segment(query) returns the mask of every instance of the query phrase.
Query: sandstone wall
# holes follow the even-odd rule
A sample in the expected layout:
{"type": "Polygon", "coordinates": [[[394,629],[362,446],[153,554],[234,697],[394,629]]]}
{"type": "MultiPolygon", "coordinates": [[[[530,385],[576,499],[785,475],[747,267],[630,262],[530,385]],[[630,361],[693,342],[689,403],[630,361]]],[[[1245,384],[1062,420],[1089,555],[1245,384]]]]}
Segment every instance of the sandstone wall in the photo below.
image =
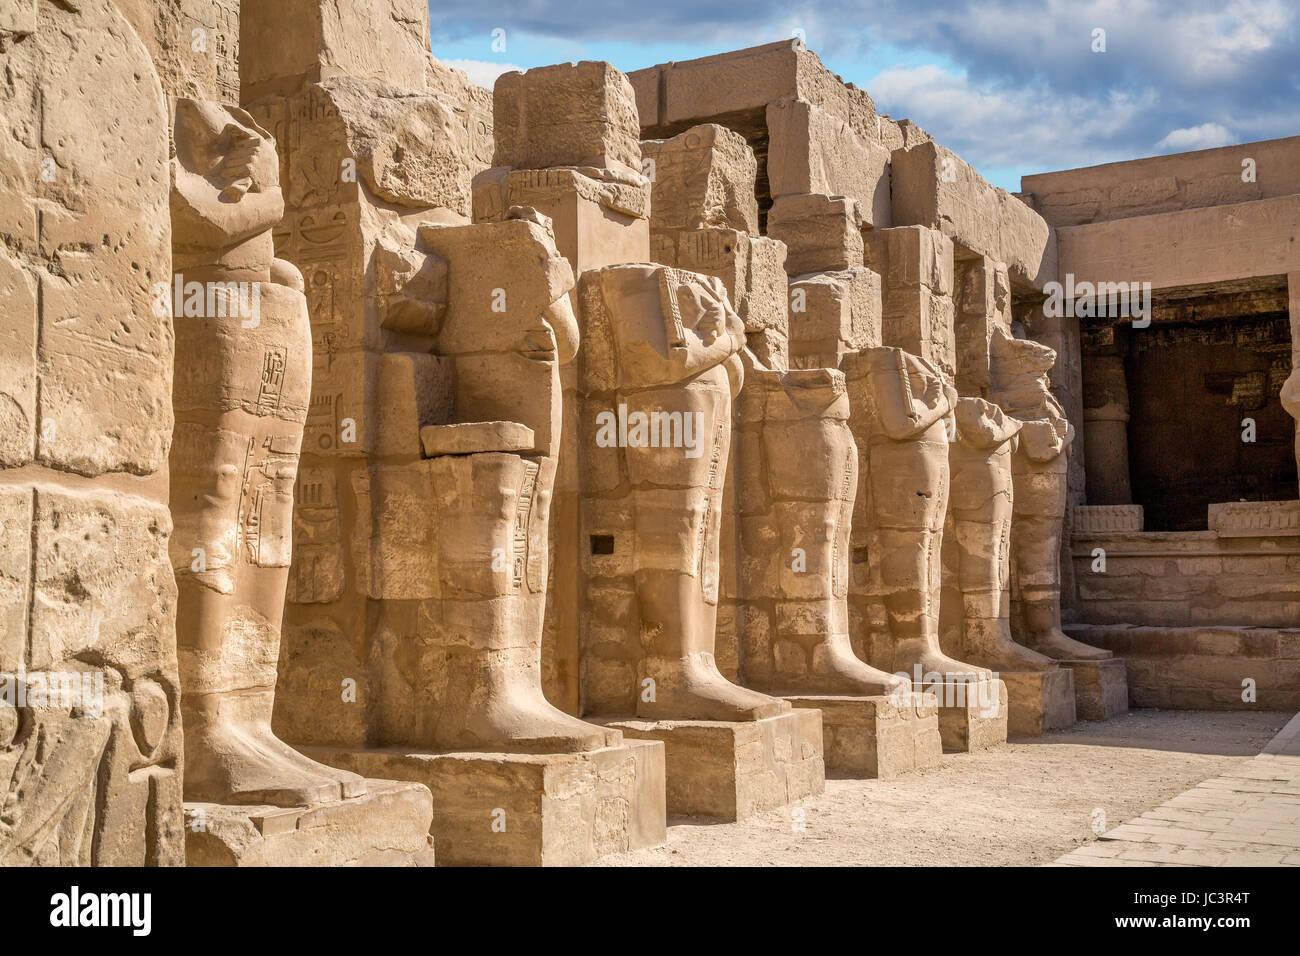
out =
{"type": "Polygon", "coordinates": [[[174,579],[168,556],[167,458],[172,430],[171,392],[174,343],[169,305],[171,265],[167,109],[146,45],[109,0],[72,4],[38,3],[0,24],[0,60],[7,77],[0,97],[0,454],[0,690],[0,865],[179,865],[184,858],[174,579]],[[47,697],[42,687],[65,686],[79,680],[81,692],[47,697]]]}

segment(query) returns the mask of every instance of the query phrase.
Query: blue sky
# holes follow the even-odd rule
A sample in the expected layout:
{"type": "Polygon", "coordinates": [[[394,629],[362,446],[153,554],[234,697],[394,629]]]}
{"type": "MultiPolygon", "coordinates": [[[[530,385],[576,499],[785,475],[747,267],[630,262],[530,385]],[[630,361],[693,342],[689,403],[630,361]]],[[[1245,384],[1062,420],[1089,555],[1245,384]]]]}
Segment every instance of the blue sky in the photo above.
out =
{"type": "Polygon", "coordinates": [[[771,0],[719,3],[703,0],[648,0],[628,6],[599,0],[480,0],[471,5],[430,3],[433,52],[488,87],[500,72],[571,60],[604,59],[625,71],[752,46],[800,34],[828,68],[872,94],[879,112],[913,120],[977,167],[989,181],[1015,191],[1023,174],[1300,134],[1300,4],[1295,0],[943,0],[828,0],[816,4],[771,0]],[[1094,52],[1096,30],[1105,30],[1105,52],[1094,52]],[[493,30],[504,31],[504,50],[493,50],[493,30]]]}

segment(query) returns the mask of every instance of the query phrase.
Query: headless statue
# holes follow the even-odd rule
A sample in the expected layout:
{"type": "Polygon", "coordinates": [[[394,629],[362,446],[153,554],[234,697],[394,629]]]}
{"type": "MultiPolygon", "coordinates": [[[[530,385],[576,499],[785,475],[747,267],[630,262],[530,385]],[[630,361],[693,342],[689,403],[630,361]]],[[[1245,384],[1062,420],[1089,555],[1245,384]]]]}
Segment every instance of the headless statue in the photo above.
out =
{"type": "Polygon", "coordinates": [[[848,424],[849,402],[842,373],[834,369],[775,371],[764,367],[747,347],[742,354],[745,372],[741,420],[757,422],[757,430],[740,464],[759,473],[752,479],[766,487],[770,508],[766,518],[777,546],[764,547],[762,540],[742,543],[744,573],[757,564],[741,583],[745,600],[772,598],[779,605],[787,602],[796,613],[776,615],[776,621],[811,622],[819,633],[783,635],[786,643],[797,642],[803,654],[772,654],[746,670],[747,679],[766,689],[788,693],[880,696],[911,691],[911,682],[869,666],[855,655],[850,642],[847,600],[852,515],[858,482],[858,452],[848,424]],[[751,593],[749,588],[776,585],[775,593],[751,593]],[[797,549],[805,566],[794,571],[791,558],[797,549]]]}
{"type": "Polygon", "coordinates": [[[622,733],[588,723],[557,709],[543,697],[541,659],[548,578],[549,524],[562,425],[561,367],[575,359],[580,331],[570,304],[573,270],[556,249],[551,221],[528,207],[512,207],[506,221],[458,226],[422,226],[420,235],[428,250],[446,259],[453,292],[438,337],[438,353],[454,365],[455,428],[477,423],[516,423],[530,430],[534,444],[509,455],[485,446],[482,453],[444,455],[433,459],[439,574],[444,582],[438,640],[446,649],[446,684],[430,743],[437,748],[509,752],[585,752],[621,743],[622,733]],[[504,570],[482,583],[494,548],[504,545],[511,557],[504,570]],[[500,283],[510,307],[494,311],[492,289],[500,283]]]}
{"type": "Polygon", "coordinates": [[[178,584],[177,624],[185,750],[185,799],[232,804],[304,805],[364,794],[363,778],[312,762],[276,738],[271,728],[282,615],[289,570],[294,485],[310,390],[312,344],[302,277],[291,264],[274,258],[271,230],[284,212],[272,137],[243,110],[182,98],[174,106],[171,212],[176,296],[175,428],[171,456],[172,560],[178,584]]]}
{"type": "Polygon", "coordinates": [[[1067,498],[1068,459],[1075,432],[1058,400],[1051,394],[1047,374],[1055,362],[1055,350],[1031,340],[1015,338],[999,327],[991,344],[992,390],[995,399],[1007,413],[1024,422],[1012,461],[1014,493],[1011,539],[1013,595],[1012,628],[1018,642],[1055,660],[1105,660],[1114,654],[1068,638],[1061,629],[1061,546],[1067,498]]]}
{"type": "Polygon", "coordinates": [[[956,438],[949,450],[952,492],[949,506],[956,549],[958,586],[962,599],[962,628],[954,651],[964,659],[1000,672],[1044,671],[1056,667],[1054,660],[1020,645],[1012,639],[1009,617],[1009,563],[1013,505],[1012,458],[1023,423],[1004,414],[999,406],[978,398],[959,398],[956,408],[956,438]]]}
{"type": "Polygon", "coordinates": [[[1300,466],[1300,367],[1296,367],[1291,373],[1283,385],[1280,394],[1280,399],[1284,408],[1292,417],[1297,419],[1297,425],[1295,443],[1295,453],[1298,466],[1300,466]]]}
{"type": "Polygon", "coordinates": [[[653,680],[653,693],[638,695],[637,715],[651,719],[754,720],[787,712],[789,703],[730,683],[719,673],[714,656],[719,579],[719,544],[723,483],[729,455],[732,403],[744,379],[739,353],[745,344],[744,325],[732,309],[718,280],[661,266],[640,264],[608,268],[602,275],[603,294],[611,316],[618,363],[618,401],[626,407],[629,422],[638,413],[677,413],[692,433],[695,447],[647,447],[629,437],[623,450],[634,508],[636,589],[645,651],[638,678],[653,680]]]}
{"type": "Polygon", "coordinates": [[[938,640],[942,537],[949,486],[948,445],[945,421],[958,397],[931,362],[900,349],[880,346],[860,353],[867,369],[870,402],[867,458],[871,550],[893,649],[894,673],[942,673],[947,684],[988,680],[989,672],[943,654],[938,640]]]}

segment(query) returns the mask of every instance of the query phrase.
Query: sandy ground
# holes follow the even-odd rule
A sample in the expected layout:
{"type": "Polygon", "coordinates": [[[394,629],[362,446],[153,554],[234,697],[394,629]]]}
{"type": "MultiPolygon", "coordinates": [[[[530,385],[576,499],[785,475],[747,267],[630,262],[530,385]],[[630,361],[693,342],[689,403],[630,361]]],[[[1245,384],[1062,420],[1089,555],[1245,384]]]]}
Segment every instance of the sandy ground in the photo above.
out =
{"type": "Polygon", "coordinates": [[[790,806],[735,824],[670,823],[667,846],[605,857],[598,865],[630,866],[895,865],[1031,865],[1049,862],[1092,838],[1093,814],[1101,810],[1108,830],[1219,773],[1241,759],[1254,756],[1287,722],[1293,714],[1140,710],[1107,722],[1082,722],[1074,728],[1033,738],[1015,738],[1002,748],[981,753],[945,755],[940,767],[891,781],[828,779],[824,794],[800,802],[807,828],[797,831],[790,806]]]}

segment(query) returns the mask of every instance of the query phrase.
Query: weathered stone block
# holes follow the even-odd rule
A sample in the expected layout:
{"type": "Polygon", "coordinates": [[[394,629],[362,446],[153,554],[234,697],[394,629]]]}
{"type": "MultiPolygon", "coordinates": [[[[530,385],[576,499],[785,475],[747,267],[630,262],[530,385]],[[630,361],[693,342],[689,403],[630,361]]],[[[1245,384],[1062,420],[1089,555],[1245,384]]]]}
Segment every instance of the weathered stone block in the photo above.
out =
{"type": "Polygon", "coordinates": [[[600,170],[544,169],[490,169],[474,178],[474,217],[476,222],[493,222],[504,220],[513,206],[530,207],[549,219],[558,251],[569,261],[577,278],[584,272],[618,263],[650,260],[650,184],[639,174],[607,174],[600,170]]]}
{"type": "Polygon", "coordinates": [[[865,223],[859,203],[855,199],[838,196],[812,194],[784,196],[775,202],[768,213],[768,235],[785,243],[788,251],[785,266],[787,274],[792,277],[814,272],[844,270],[863,266],[864,247],[862,233],[865,223]]]}
{"type": "Polygon", "coordinates": [[[953,243],[938,230],[911,226],[873,230],[869,233],[865,257],[866,265],[882,277],[882,313],[881,334],[883,344],[921,356],[940,368],[950,383],[955,378],[957,362],[955,324],[953,243]]]}
{"type": "Polygon", "coordinates": [[[1013,736],[1037,736],[1047,731],[1070,728],[1076,721],[1076,694],[1072,673],[1068,668],[1058,667],[1047,671],[999,672],[998,677],[1006,684],[1008,697],[1007,732],[1013,736]]]}
{"type": "Polygon", "coordinates": [[[745,722],[618,719],[606,721],[605,725],[622,731],[627,738],[662,741],[666,751],[667,805],[669,815],[703,818],[734,822],[824,791],[824,768],[820,712],[797,708],[778,716],[745,722]]]}
{"type": "Polygon", "coordinates": [[[734,113],[762,114],[769,102],[796,98],[812,104],[848,123],[857,135],[865,139],[878,139],[879,129],[873,101],[867,92],[839,80],[801,40],[793,39],[683,62],[663,64],[630,73],[643,126],[661,126],[734,113]]]}
{"type": "Polygon", "coordinates": [[[953,683],[914,685],[918,689],[933,693],[939,705],[939,723],[944,752],[972,752],[991,748],[1005,743],[1008,731],[1008,696],[1006,684],[999,679],[976,686],[953,683]]]}
{"type": "Polygon", "coordinates": [[[1117,658],[1099,661],[1060,661],[1062,667],[1071,669],[1074,679],[1076,707],[1078,718],[1085,720],[1105,720],[1127,713],[1129,705],[1129,699],[1125,660],[1117,658]]]}
{"type": "Polygon", "coordinates": [[[673,236],[680,232],[710,227],[731,228],[755,236],[759,234],[757,201],[755,191],[757,164],[752,150],[740,134],[717,124],[704,124],[687,130],[669,139],[641,141],[643,169],[652,182],[652,233],[673,236]]]}
{"type": "Polygon", "coordinates": [[[890,780],[903,774],[939,765],[943,750],[939,731],[937,701],[931,695],[914,695],[904,703],[887,696],[870,697],[804,695],[786,697],[795,708],[816,708],[822,713],[826,769],[847,775],[890,780]]]}
{"type": "Polygon", "coordinates": [[[670,262],[676,266],[716,277],[722,280],[732,303],[745,325],[748,345],[768,368],[783,369],[788,363],[787,276],[785,270],[786,246],[772,238],[752,236],[732,229],[708,228],[680,233],[675,248],[660,251],[674,255],[670,262]]]}
{"type": "Polygon", "coordinates": [[[870,269],[859,267],[841,271],[808,274],[792,279],[789,285],[790,305],[790,346],[791,364],[798,368],[838,368],[845,353],[882,345],[882,304],[880,275],[870,269]]]}
{"type": "Polygon", "coordinates": [[[635,94],[628,77],[606,62],[585,61],[536,68],[523,73],[505,73],[495,81],[493,102],[495,149],[494,165],[526,169],[563,166],[584,166],[641,172],[640,133],[635,94]]]}
{"type": "Polygon", "coordinates": [[[651,741],[629,740],[620,745],[587,752],[554,754],[458,753],[413,752],[398,747],[385,750],[306,748],[307,754],[330,765],[363,773],[382,772],[385,777],[425,784],[433,796],[430,829],[441,865],[575,866],[590,862],[603,855],[658,845],[666,840],[664,746],[651,741]]]}
{"type": "Polygon", "coordinates": [[[430,47],[428,8],[421,0],[344,0],[323,5],[319,0],[281,0],[275,3],[251,4],[239,11],[240,77],[245,102],[270,93],[284,95],[296,92],[302,84],[342,76],[381,80],[412,89],[423,87],[430,47]]]}
{"type": "Polygon", "coordinates": [[[897,150],[891,155],[893,216],[894,225],[919,225],[937,229],[969,250],[1006,264],[1014,280],[1037,288],[1057,278],[1056,241],[1048,224],[1024,202],[1004,190],[992,186],[956,154],[930,140],[908,148],[897,150]]]}
{"type": "Polygon", "coordinates": [[[401,784],[386,780],[369,780],[366,795],[324,805],[289,808],[186,803],[186,861],[189,866],[335,867],[340,866],[434,866],[435,849],[429,830],[433,809],[428,789],[418,784],[401,784]]]}
{"type": "Polygon", "coordinates": [[[858,200],[865,224],[877,228],[892,226],[889,165],[890,152],[874,139],[860,137],[846,121],[809,103],[798,100],[783,100],[767,104],[766,115],[769,137],[767,164],[769,191],[774,199],[797,194],[818,194],[849,197],[858,200]]]}

